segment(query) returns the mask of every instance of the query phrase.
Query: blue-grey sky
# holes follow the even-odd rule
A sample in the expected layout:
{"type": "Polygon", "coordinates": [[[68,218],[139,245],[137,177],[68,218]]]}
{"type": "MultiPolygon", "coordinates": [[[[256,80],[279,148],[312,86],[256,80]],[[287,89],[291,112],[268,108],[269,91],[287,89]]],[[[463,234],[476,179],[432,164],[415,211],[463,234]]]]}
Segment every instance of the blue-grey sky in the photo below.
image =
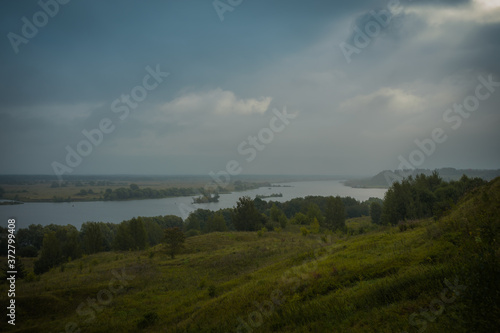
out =
{"type": "Polygon", "coordinates": [[[206,174],[225,169],[228,162],[234,159],[244,174],[333,174],[366,175],[400,167],[402,158],[416,167],[500,168],[500,84],[500,13],[500,0],[444,1],[394,0],[374,1],[220,0],[105,1],[59,0],[23,1],[7,0],[0,3],[0,174],[25,173],[53,174],[55,169],[66,174],[206,174]],[[285,109],[296,118],[272,120],[285,109]],[[82,132],[86,130],[94,134],[94,145],[82,132]],[[102,121],[108,133],[95,134],[102,121]],[[81,156],[67,158],[68,148],[81,156]],[[458,111],[465,102],[472,111],[458,111]]]}

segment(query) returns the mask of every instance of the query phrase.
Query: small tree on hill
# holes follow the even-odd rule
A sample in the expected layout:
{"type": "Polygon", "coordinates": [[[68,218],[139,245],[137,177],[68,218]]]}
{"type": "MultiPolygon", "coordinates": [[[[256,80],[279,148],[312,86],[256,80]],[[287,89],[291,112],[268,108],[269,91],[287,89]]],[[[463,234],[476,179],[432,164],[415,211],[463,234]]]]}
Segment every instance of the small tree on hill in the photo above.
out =
{"type": "Polygon", "coordinates": [[[167,246],[167,251],[171,256],[172,260],[177,252],[178,253],[181,248],[183,247],[183,243],[185,242],[185,236],[181,229],[177,227],[173,227],[175,228],[170,228],[165,230],[165,242],[167,246]]]}
{"type": "Polygon", "coordinates": [[[319,233],[320,229],[320,224],[317,218],[314,218],[311,224],[311,232],[314,233],[319,233]]]}

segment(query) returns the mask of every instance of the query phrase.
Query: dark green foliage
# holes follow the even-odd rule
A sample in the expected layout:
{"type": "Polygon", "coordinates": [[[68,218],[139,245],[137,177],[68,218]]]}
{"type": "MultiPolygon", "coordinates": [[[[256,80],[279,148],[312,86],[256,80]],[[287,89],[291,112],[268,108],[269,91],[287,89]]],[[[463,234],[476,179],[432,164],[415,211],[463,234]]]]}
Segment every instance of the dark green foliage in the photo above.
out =
{"type": "Polygon", "coordinates": [[[2,198],[5,193],[5,192],[4,188],[0,187],[0,198],[2,198]]]}
{"type": "Polygon", "coordinates": [[[381,220],[382,208],[380,204],[376,202],[372,202],[370,205],[370,214],[372,222],[372,223],[376,224],[380,224],[381,222],[381,220]]]}
{"type": "Polygon", "coordinates": [[[81,257],[82,253],[82,249],[79,237],[79,233],[75,226],[70,225],[61,228],[56,231],[56,235],[60,242],[61,246],[61,250],[62,260],[66,261],[70,258],[74,259],[81,257]]]}
{"type": "Polygon", "coordinates": [[[19,257],[17,257],[15,267],[17,272],[16,276],[18,279],[22,279],[26,277],[27,273],[25,267],[21,258],[19,257]]]}
{"type": "MultiPolygon", "coordinates": [[[[274,205],[284,212],[287,218],[291,218],[300,212],[311,218],[316,217],[322,226],[324,223],[324,219],[326,212],[327,203],[328,197],[316,196],[308,196],[304,198],[295,198],[286,202],[281,203],[279,202],[271,202],[267,203],[267,209],[270,209],[274,205]]],[[[343,197],[341,199],[344,205],[346,216],[346,218],[351,218],[365,216],[369,216],[369,206],[372,201],[376,201],[380,202],[383,200],[376,198],[371,198],[367,201],[361,202],[351,197],[343,197]]]]}
{"type": "Polygon", "coordinates": [[[237,206],[233,210],[232,220],[234,225],[238,231],[255,231],[260,229],[264,226],[266,222],[264,217],[256,208],[252,199],[248,197],[241,197],[237,203],[237,206]]]}
{"type": "Polygon", "coordinates": [[[182,247],[186,237],[180,228],[174,227],[175,228],[170,228],[165,230],[164,232],[165,238],[165,243],[167,247],[167,251],[170,255],[172,259],[174,258],[175,254],[177,254],[182,247]]]}
{"type": "Polygon", "coordinates": [[[88,193],[85,189],[81,189],[76,195],[81,196],[86,196],[88,193]]]}
{"type": "Polygon", "coordinates": [[[270,211],[270,221],[274,224],[272,225],[276,224],[282,228],[285,228],[287,224],[288,220],[286,216],[283,212],[283,211],[278,208],[274,203],[270,211]]]}
{"type": "Polygon", "coordinates": [[[461,251],[460,261],[456,264],[461,272],[461,277],[466,279],[461,283],[467,287],[461,296],[466,306],[462,313],[468,332],[492,332],[497,331],[500,324],[500,290],[499,286],[500,280],[500,184],[500,178],[495,182],[475,192],[475,195],[467,196],[465,203],[460,211],[450,217],[448,227],[449,231],[459,231],[461,235],[460,245],[461,251]]]}
{"type": "Polygon", "coordinates": [[[308,217],[303,213],[300,212],[296,214],[293,219],[293,223],[299,225],[309,225],[310,223],[310,221],[308,217]]]}
{"type": "Polygon", "coordinates": [[[325,226],[331,230],[339,230],[344,231],[346,227],[345,224],[345,217],[346,219],[344,204],[342,200],[339,196],[334,197],[329,197],[327,200],[327,204],[325,216],[325,226]]]}
{"type": "Polygon", "coordinates": [[[44,230],[43,244],[41,249],[39,258],[34,263],[34,270],[35,274],[41,274],[58,265],[66,261],[70,258],[75,259],[81,257],[82,253],[81,244],[79,238],[79,232],[73,225],[61,226],[52,224],[45,227],[44,230]]]}
{"type": "Polygon", "coordinates": [[[208,295],[212,298],[216,296],[216,289],[215,285],[210,285],[208,288],[208,295]]]}
{"type": "Polygon", "coordinates": [[[90,254],[96,253],[102,251],[103,241],[103,236],[100,225],[95,222],[87,222],[82,225],[81,229],[81,233],[83,237],[83,245],[85,253],[90,254]]]}
{"type": "Polygon", "coordinates": [[[62,262],[62,258],[61,245],[59,240],[56,236],[56,232],[49,232],[44,235],[43,246],[41,252],[40,258],[34,262],[34,273],[38,275],[43,273],[62,262]]]}
{"type": "Polygon", "coordinates": [[[19,251],[18,252],[21,257],[37,257],[39,252],[34,246],[30,245],[19,249],[19,251]]]}
{"type": "Polygon", "coordinates": [[[198,230],[203,233],[207,233],[207,226],[208,220],[215,214],[212,211],[204,209],[198,209],[191,213],[190,214],[186,220],[185,230],[187,231],[193,229],[198,230]]]}
{"type": "Polygon", "coordinates": [[[160,225],[146,218],[143,218],[144,227],[146,232],[147,238],[147,242],[150,246],[154,246],[162,242],[163,236],[163,229],[160,225]]]}
{"type": "Polygon", "coordinates": [[[146,231],[143,220],[139,217],[140,218],[134,218],[131,220],[122,222],[118,227],[116,235],[113,244],[114,249],[123,251],[130,250],[141,250],[145,248],[147,244],[147,236],[146,231]]]}
{"type": "Polygon", "coordinates": [[[435,171],[432,175],[426,176],[422,174],[418,175],[414,178],[410,177],[399,182],[394,183],[388,190],[385,195],[382,213],[382,223],[387,224],[396,225],[399,221],[437,216],[441,216],[455,204],[460,197],[475,188],[485,184],[486,182],[478,178],[471,179],[465,176],[458,181],[453,181],[448,183],[443,181],[435,171]]]}
{"type": "Polygon", "coordinates": [[[117,231],[113,241],[113,249],[125,251],[133,248],[133,241],[132,236],[128,227],[128,223],[124,222],[122,222],[122,223],[118,225],[117,231]]]}
{"type": "Polygon", "coordinates": [[[307,213],[306,214],[308,218],[310,223],[312,223],[314,221],[315,217],[316,219],[319,223],[322,226],[324,223],[324,217],[322,212],[318,205],[314,203],[310,203],[307,209],[307,213]]]}
{"type": "Polygon", "coordinates": [[[36,249],[40,250],[42,246],[44,234],[44,228],[41,224],[36,225],[32,224],[27,228],[23,228],[19,229],[16,235],[18,247],[21,249],[25,247],[32,246],[36,249]]]}
{"type": "Polygon", "coordinates": [[[147,244],[147,237],[146,232],[143,221],[141,217],[137,218],[133,218],[130,222],[130,231],[132,235],[134,243],[134,245],[133,249],[141,250],[145,248],[147,244]]]}
{"type": "Polygon", "coordinates": [[[226,231],[227,229],[226,223],[224,217],[219,212],[208,219],[207,226],[207,231],[210,232],[219,232],[226,231]]]}
{"type": "Polygon", "coordinates": [[[146,314],[145,314],[143,318],[138,322],[137,326],[139,329],[143,329],[153,325],[159,320],[159,317],[157,313],[155,312],[150,312],[146,314]]]}

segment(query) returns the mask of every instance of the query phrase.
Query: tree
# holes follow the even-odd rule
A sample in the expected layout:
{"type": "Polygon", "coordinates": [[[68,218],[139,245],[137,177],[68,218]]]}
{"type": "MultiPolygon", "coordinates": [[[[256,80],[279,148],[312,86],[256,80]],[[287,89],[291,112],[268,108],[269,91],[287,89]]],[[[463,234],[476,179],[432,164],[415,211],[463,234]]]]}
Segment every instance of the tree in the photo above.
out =
{"type": "Polygon", "coordinates": [[[147,237],[147,241],[151,247],[158,244],[162,242],[163,238],[163,228],[158,224],[154,222],[149,219],[145,219],[144,222],[144,227],[146,231],[147,237]]]}
{"type": "Polygon", "coordinates": [[[145,248],[147,244],[147,236],[143,221],[141,217],[137,217],[139,218],[134,218],[129,222],[130,233],[132,237],[133,241],[133,249],[137,250],[141,250],[145,248]]]}
{"type": "Polygon", "coordinates": [[[5,192],[4,188],[0,187],[0,198],[3,197],[3,196],[5,192]]]}
{"type": "Polygon", "coordinates": [[[329,229],[334,230],[345,230],[346,226],[345,225],[345,211],[344,204],[339,196],[333,197],[332,196],[327,199],[327,204],[325,216],[325,224],[329,229]]]}
{"type": "Polygon", "coordinates": [[[226,223],[222,214],[218,213],[208,219],[207,226],[207,231],[210,232],[222,232],[227,230],[227,228],[226,223]]]}
{"type": "Polygon", "coordinates": [[[93,222],[88,222],[83,224],[81,230],[82,235],[83,233],[83,243],[84,249],[87,254],[91,254],[99,252],[102,250],[103,240],[103,235],[99,223],[93,222]]]}
{"type": "Polygon", "coordinates": [[[399,219],[396,209],[396,194],[393,187],[390,187],[387,191],[384,196],[384,202],[382,210],[382,223],[386,225],[391,224],[389,225],[394,225],[398,223],[399,219]]]}
{"type": "Polygon", "coordinates": [[[61,245],[61,249],[62,261],[66,261],[71,258],[74,259],[81,257],[82,253],[81,245],[79,237],[79,233],[77,229],[72,225],[68,225],[61,228],[56,231],[56,235],[58,238],[61,245]]]}
{"type": "Polygon", "coordinates": [[[84,189],[81,189],[79,193],[78,193],[75,195],[81,196],[85,196],[89,193],[84,189]]]}
{"type": "Polygon", "coordinates": [[[235,227],[238,231],[255,231],[260,229],[266,223],[263,217],[255,207],[254,203],[252,199],[248,197],[241,197],[237,203],[237,207],[233,208],[232,220],[235,227]]]}
{"type": "Polygon", "coordinates": [[[128,224],[125,220],[124,222],[120,223],[117,228],[116,234],[113,241],[113,248],[116,250],[126,251],[132,249],[134,245],[134,242],[131,235],[129,231],[128,224]]]}
{"type": "Polygon", "coordinates": [[[174,258],[175,254],[177,254],[179,251],[183,246],[186,237],[180,228],[176,227],[172,228],[169,228],[164,231],[165,237],[165,241],[167,248],[168,253],[170,254],[172,259],[174,258]]]}
{"type": "Polygon", "coordinates": [[[380,224],[381,223],[381,219],[382,209],[381,205],[376,202],[372,202],[370,205],[370,214],[372,222],[372,223],[376,224],[380,224]]]}
{"type": "Polygon", "coordinates": [[[304,214],[300,212],[296,214],[295,215],[292,221],[294,223],[292,224],[302,225],[306,225],[310,224],[310,222],[307,216],[304,214]]]}
{"type": "Polygon", "coordinates": [[[314,233],[319,233],[320,229],[320,224],[317,218],[315,217],[314,217],[312,222],[311,225],[311,232],[314,233]]]}
{"type": "Polygon", "coordinates": [[[157,223],[163,228],[181,227],[183,226],[183,222],[182,218],[174,215],[167,215],[160,217],[157,219],[155,219],[156,224],[157,223]]]}
{"type": "Polygon", "coordinates": [[[281,228],[285,228],[287,224],[288,220],[286,216],[281,209],[279,209],[276,205],[274,203],[270,210],[270,218],[271,222],[279,224],[281,228]]]}
{"type": "Polygon", "coordinates": [[[21,248],[32,246],[37,250],[41,249],[43,243],[44,233],[44,227],[40,224],[34,225],[36,224],[32,224],[27,228],[23,228],[19,229],[16,236],[18,245],[21,248]]]}
{"type": "Polygon", "coordinates": [[[56,233],[52,231],[53,232],[48,232],[44,235],[42,248],[40,258],[34,262],[34,273],[38,275],[48,271],[51,268],[62,262],[61,244],[59,240],[56,236],[56,233]]]}
{"type": "Polygon", "coordinates": [[[314,203],[310,203],[307,209],[307,213],[306,214],[309,219],[311,222],[312,223],[316,218],[320,225],[323,225],[324,221],[324,217],[318,205],[314,203]]]}

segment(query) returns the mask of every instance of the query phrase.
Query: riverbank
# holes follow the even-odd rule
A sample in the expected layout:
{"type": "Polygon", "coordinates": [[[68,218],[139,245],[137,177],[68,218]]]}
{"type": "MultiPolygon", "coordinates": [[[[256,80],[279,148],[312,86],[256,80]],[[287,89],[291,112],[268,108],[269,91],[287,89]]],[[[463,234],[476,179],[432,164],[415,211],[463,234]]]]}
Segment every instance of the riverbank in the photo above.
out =
{"type": "MultiPolygon", "coordinates": [[[[245,196],[254,198],[258,195],[269,195],[276,192],[276,187],[259,187],[261,188],[239,192],[220,194],[219,203],[192,204],[192,196],[157,199],[117,201],[95,201],[67,203],[63,202],[55,203],[51,202],[45,203],[30,202],[23,205],[0,206],[0,219],[16,218],[19,228],[28,227],[31,223],[44,225],[53,224],[65,225],[70,224],[78,228],[87,221],[95,221],[117,223],[139,216],[146,216],[175,215],[184,219],[193,211],[199,208],[215,211],[221,209],[234,207],[240,197],[245,196]]],[[[296,198],[311,196],[332,196],[351,197],[360,201],[365,201],[372,197],[383,199],[386,190],[378,189],[355,189],[345,186],[338,181],[309,181],[282,183],[282,185],[290,185],[281,187],[279,191],[283,196],[264,200],[283,202],[296,198]]]]}
{"type": "MultiPolygon", "coordinates": [[[[0,202],[0,205],[29,202],[34,203],[75,202],[116,201],[120,201],[182,197],[200,196],[200,189],[207,184],[202,182],[177,184],[173,187],[170,183],[156,182],[126,183],[121,182],[119,183],[110,183],[105,185],[77,184],[67,184],[63,186],[54,186],[53,184],[1,185],[4,189],[5,193],[3,197],[8,203],[4,203],[0,202]]],[[[216,191],[221,194],[225,193],[240,192],[248,190],[271,186],[270,182],[246,182],[236,181],[223,188],[219,187],[216,191]]]]}

